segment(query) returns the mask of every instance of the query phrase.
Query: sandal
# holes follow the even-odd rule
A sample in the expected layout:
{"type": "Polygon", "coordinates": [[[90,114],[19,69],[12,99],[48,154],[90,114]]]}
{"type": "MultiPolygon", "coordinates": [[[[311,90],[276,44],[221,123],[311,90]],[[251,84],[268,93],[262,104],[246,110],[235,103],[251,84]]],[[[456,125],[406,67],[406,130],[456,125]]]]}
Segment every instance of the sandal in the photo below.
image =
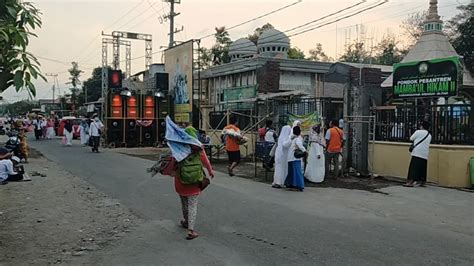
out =
{"type": "Polygon", "coordinates": [[[182,227],[187,229],[188,228],[188,224],[185,220],[181,220],[180,222],[181,226],[182,227]]]}
{"type": "Polygon", "coordinates": [[[186,238],[187,240],[191,240],[197,238],[199,236],[195,231],[191,230],[189,230],[186,238]]]}

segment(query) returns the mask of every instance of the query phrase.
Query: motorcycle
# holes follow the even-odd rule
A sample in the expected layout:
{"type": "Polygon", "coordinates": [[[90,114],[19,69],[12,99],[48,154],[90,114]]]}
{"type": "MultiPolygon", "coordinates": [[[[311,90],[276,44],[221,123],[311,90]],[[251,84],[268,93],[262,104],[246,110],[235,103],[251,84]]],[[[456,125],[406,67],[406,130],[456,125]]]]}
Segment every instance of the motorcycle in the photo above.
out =
{"type": "Polygon", "coordinates": [[[20,140],[17,133],[15,132],[10,132],[9,134],[9,138],[5,145],[5,147],[8,151],[13,153],[16,156],[20,158],[24,158],[23,157],[20,150],[20,140]]]}

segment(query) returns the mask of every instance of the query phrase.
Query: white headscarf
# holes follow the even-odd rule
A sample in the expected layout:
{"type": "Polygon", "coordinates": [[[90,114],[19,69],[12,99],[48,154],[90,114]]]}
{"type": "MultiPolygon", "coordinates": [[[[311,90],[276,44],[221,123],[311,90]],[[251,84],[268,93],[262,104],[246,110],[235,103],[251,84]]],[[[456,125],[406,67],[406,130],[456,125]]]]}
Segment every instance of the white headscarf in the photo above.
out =
{"type": "MultiPolygon", "coordinates": [[[[287,160],[287,156],[285,155],[285,151],[283,145],[290,137],[292,133],[292,129],[291,127],[287,125],[288,126],[284,126],[281,131],[278,140],[278,142],[275,154],[275,161],[278,162],[283,160],[285,161],[287,160]]],[[[286,149],[286,153],[287,151],[289,149],[286,149]]]]}
{"type": "Polygon", "coordinates": [[[296,119],[293,123],[292,129],[293,128],[297,126],[300,126],[301,125],[301,121],[297,120],[296,119]]]}

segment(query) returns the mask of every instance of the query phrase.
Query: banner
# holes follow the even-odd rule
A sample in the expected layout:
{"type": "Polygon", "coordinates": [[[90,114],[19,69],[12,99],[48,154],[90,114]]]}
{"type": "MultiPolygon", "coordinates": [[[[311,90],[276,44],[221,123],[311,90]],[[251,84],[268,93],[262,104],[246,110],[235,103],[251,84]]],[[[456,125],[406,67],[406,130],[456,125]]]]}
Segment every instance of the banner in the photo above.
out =
{"type": "Polygon", "coordinates": [[[449,58],[435,59],[427,61],[413,62],[394,64],[393,83],[393,97],[396,98],[419,97],[447,97],[457,95],[458,89],[461,85],[462,81],[462,70],[460,61],[458,57],[451,57],[449,58]]]}
{"type": "Polygon", "coordinates": [[[303,115],[297,115],[289,113],[288,114],[288,125],[292,126],[295,120],[296,121],[300,121],[301,123],[301,129],[303,132],[308,131],[314,126],[317,125],[321,125],[321,120],[319,115],[316,111],[312,113],[303,115]]]}
{"type": "MultiPolygon", "coordinates": [[[[180,44],[165,51],[165,72],[169,74],[169,91],[173,96],[174,100],[175,116],[180,118],[189,120],[190,116],[189,113],[192,112],[193,83],[193,41],[188,41],[188,42],[180,44]]],[[[180,121],[183,122],[191,122],[189,121],[180,121]]]]}

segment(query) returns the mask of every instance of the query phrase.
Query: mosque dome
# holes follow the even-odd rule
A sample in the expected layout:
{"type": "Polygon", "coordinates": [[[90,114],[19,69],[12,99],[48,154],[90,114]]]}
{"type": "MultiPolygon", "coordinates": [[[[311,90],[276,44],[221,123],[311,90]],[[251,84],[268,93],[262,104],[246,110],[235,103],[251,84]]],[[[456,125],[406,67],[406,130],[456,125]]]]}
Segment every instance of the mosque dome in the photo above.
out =
{"type": "Polygon", "coordinates": [[[229,47],[229,56],[231,57],[231,61],[234,61],[242,59],[254,57],[257,53],[257,48],[255,44],[249,40],[245,38],[240,38],[232,43],[229,47]]]}
{"type": "Polygon", "coordinates": [[[259,53],[264,56],[270,57],[274,57],[287,58],[287,54],[290,47],[290,39],[282,32],[278,30],[274,29],[268,29],[261,34],[258,40],[257,45],[259,53]]]}

